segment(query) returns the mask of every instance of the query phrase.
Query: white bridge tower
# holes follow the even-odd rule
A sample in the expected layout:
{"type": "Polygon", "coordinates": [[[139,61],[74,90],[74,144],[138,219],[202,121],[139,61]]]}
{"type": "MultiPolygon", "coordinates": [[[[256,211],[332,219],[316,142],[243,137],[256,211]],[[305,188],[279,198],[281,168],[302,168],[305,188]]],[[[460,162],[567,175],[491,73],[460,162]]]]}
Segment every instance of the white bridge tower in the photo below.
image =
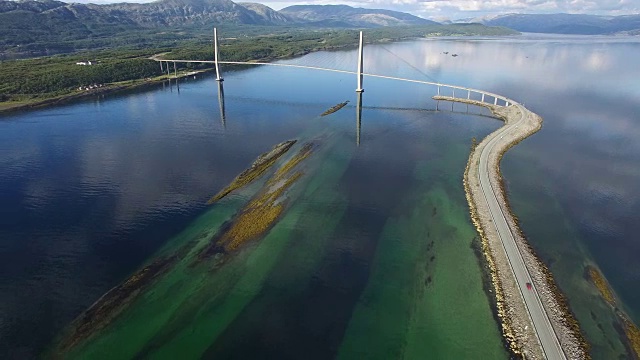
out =
{"type": "Polygon", "coordinates": [[[216,81],[223,81],[223,79],[220,75],[219,60],[219,54],[218,43],[217,30],[214,26],[214,61],[216,73],[216,81]]]}
{"type": "Polygon", "coordinates": [[[358,57],[357,78],[357,87],[356,92],[361,93],[364,91],[363,86],[362,88],[363,78],[363,35],[362,31],[360,31],[359,36],[359,44],[358,57]]]}

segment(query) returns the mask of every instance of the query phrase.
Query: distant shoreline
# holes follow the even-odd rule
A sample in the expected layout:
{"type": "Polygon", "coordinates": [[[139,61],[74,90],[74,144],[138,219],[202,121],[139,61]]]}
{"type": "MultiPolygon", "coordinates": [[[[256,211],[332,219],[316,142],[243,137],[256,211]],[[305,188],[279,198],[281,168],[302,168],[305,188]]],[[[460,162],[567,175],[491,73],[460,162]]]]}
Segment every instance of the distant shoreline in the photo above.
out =
{"type": "Polygon", "coordinates": [[[91,96],[109,94],[132,89],[142,88],[163,82],[167,80],[179,79],[195,75],[212,71],[214,69],[203,69],[199,70],[193,70],[186,73],[178,73],[177,77],[163,75],[155,78],[145,79],[139,79],[129,80],[124,84],[110,83],[101,88],[91,90],[87,90],[80,93],[72,93],[18,104],[5,106],[5,104],[0,103],[0,114],[2,114],[27,110],[44,108],[68,103],[77,100],[87,98],[91,96]]]}
{"type": "MultiPolygon", "coordinates": [[[[130,89],[139,88],[167,80],[176,79],[171,75],[162,75],[148,79],[141,78],[128,80],[117,83],[104,83],[105,87],[81,92],[73,91],[67,94],[22,101],[14,101],[0,102],[0,114],[5,114],[11,112],[21,111],[58,105],[95,95],[113,93],[130,89]]],[[[321,51],[331,51],[355,48],[358,45],[355,43],[326,45],[316,48],[305,48],[291,44],[294,50],[290,55],[284,56],[268,56],[257,59],[246,59],[241,61],[253,60],[257,61],[266,62],[296,58],[311,53],[321,51]]],[[[459,34],[445,35],[429,33],[425,35],[417,36],[413,34],[405,36],[387,37],[381,37],[369,39],[369,44],[388,43],[423,39],[444,38],[454,38],[480,36],[492,37],[503,36],[512,36],[517,34],[481,34],[471,35],[459,34]]],[[[192,75],[194,73],[202,73],[214,70],[213,67],[203,69],[193,70],[188,73],[178,74],[177,79],[192,75]]],[[[158,57],[168,53],[164,52],[152,56],[147,59],[152,60],[163,60],[158,57]]]]}

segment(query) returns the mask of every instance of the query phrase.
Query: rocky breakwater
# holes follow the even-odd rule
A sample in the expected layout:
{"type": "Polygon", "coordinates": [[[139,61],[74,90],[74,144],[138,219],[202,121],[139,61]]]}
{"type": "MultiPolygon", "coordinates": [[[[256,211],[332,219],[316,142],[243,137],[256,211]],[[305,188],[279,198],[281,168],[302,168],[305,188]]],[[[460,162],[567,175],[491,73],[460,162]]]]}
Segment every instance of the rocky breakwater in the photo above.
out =
{"type": "Polygon", "coordinates": [[[570,359],[589,359],[588,346],[563,296],[557,287],[549,270],[537,257],[525,238],[509,205],[499,168],[501,158],[508,149],[539,130],[542,124],[542,118],[520,105],[498,106],[474,100],[454,98],[443,96],[434,96],[434,100],[455,101],[485,107],[491,110],[495,117],[505,122],[504,126],[490,134],[472,149],[464,176],[464,186],[473,222],[482,240],[482,250],[485,257],[485,262],[493,287],[494,305],[501,323],[502,330],[505,340],[514,356],[530,359],[544,359],[543,351],[531,317],[508,256],[490,212],[489,204],[482,190],[480,179],[481,154],[486,150],[489,182],[493,193],[486,196],[495,196],[533,284],[560,344],[563,355],[570,359]]]}

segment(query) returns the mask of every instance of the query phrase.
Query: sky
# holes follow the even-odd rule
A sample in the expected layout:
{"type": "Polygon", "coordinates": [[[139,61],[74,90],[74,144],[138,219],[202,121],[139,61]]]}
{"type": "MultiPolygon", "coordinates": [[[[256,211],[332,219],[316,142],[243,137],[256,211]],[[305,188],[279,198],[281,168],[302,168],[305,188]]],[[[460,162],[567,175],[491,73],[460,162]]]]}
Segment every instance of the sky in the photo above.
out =
{"type": "MultiPolygon", "coordinates": [[[[349,0],[345,1],[323,0],[236,0],[240,2],[259,2],[277,10],[292,5],[312,4],[316,5],[337,4],[349,5],[355,7],[386,9],[407,12],[420,17],[442,21],[496,15],[510,13],[573,13],[580,14],[613,15],[640,14],[640,0],[349,0]]],[[[64,0],[68,2],[97,3],[122,2],[150,2],[145,0],[64,0]]]]}

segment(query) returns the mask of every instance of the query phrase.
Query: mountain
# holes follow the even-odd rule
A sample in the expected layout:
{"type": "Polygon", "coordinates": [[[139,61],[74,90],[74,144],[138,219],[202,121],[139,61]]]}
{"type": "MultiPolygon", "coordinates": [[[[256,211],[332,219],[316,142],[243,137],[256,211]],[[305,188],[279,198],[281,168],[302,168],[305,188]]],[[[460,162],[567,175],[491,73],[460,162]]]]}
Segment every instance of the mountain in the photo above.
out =
{"type": "Polygon", "coordinates": [[[390,10],[354,8],[346,5],[295,5],[284,8],[278,12],[296,20],[303,22],[315,23],[320,22],[329,23],[345,23],[357,27],[399,26],[402,25],[419,25],[438,24],[438,23],[405,13],[390,10]]]}
{"type": "Polygon", "coordinates": [[[632,33],[636,30],[640,29],[640,15],[606,16],[575,14],[509,14],[491,18],[466,20],[469,22],[478,22],[492,26],[502,26],[523,32],[570,34],[583,34],[587,35],[600,34],[613,34],[623,32],[627,32],[632,33]]]}
{"type": "Polygon", "coordinates": [[[294,21],[286,15],[280,13],[265,5],[257,3],[238,3],[238,5],[242,6],[249,10],[254,12],[270,24],[274,24],[276,25],[292,23],[294,21]]]}
{"type": "Polygon", "coordinates": [[[107,23],[133,25],[143,27],[154,27],[184,25],[200,25],[218,23],[249,24],[271,24],[270,20],[247,8],[237,4],[230,0],[161,0],[149,3],[121,3],[101,5],[89,4],[68,3],[52,0],[21,0],[17,1],[0,1],[0,20],[12,18],[14,23],[23,19],[35,21],[28,25],[39,25],[38,21],[46,23],[57,20],[68,22],[76,22],[80,26],[90,27],[94,25],[107,23]]]}
{"type": "Polygon", "coordinates": [[[149,3],[123,3],[92,6],[98,7],[104,12],[122,14],[140,26],[148,26],[152,27],[163,26],[204,25],[224,23],[239,24],[256,24],[265,25],[270,24],[269,20],[261,16],[255,12],[230,0],[161,0],[149,3]]]}
{"type": "Polygon", "coordinates": [[[354,8],[347,6],[293,6],[278,12],[264,5],[256,3],[236,3],[230,0],[160,0],[148,3],[119,3],[100,5],[92,4],[66,3],[54,0],[20,0],[16,1],[0,0],[0,34],[19,31],[49,31],[53,32],[70,30],[72,36],[77,32],[91,33],[93,29],[105,26],[117,26],[147,28],[182,26],[210,26],[214,24],[239,24],[262,25],[304,24],[309,23],[313,25],[324,24],[328,26],[335,24],[341,27],[369,27],[403,25],[434,24],[436,23],[409,14],[395,11],[354,8]]]}
{"type": "MultiPolygon", "coordinates": [[[[192,40],[194,36],[210,36],[211,27],[224,25],[227,36],[233,28],[238,36],[249,35],[261,27],[286,25],[298,27],[348,28],[359,27],[376,27],[390,25],[430,24],[435,23],[405,13],[383,10],[366,10],[346,6],[308,7],[291,7],[288,11],[278,12],[264,5],[255,3],[236,3],[230,0],[160,0],[148,3],[117,3],[100,5],[94,4],[68,3],[55,0],[0,0],[0,58],[28,57],[120,46],[136,47],[169,46],[180,40],[192,40]]],[[[260,30],[264,33],[271,33],[271,30],[260,30]]]]}
{"type": "Polygon", "coordinates": [[[162,0],[146,4],[130,3],[121,3],[104,5],[69,3],[53,0],[29,0],[7,1],[0,0],[0,57],[29,57],[71,52],[85,49],[106,48],[117,46],[133,46],[146,47],[184,39],[190,34],[209,32],[214,25],[229,24],[273,25],[287,22],[286,18],[267,8],[257,12],[247,7],[239,5],[230,0],[162,0]]]}

